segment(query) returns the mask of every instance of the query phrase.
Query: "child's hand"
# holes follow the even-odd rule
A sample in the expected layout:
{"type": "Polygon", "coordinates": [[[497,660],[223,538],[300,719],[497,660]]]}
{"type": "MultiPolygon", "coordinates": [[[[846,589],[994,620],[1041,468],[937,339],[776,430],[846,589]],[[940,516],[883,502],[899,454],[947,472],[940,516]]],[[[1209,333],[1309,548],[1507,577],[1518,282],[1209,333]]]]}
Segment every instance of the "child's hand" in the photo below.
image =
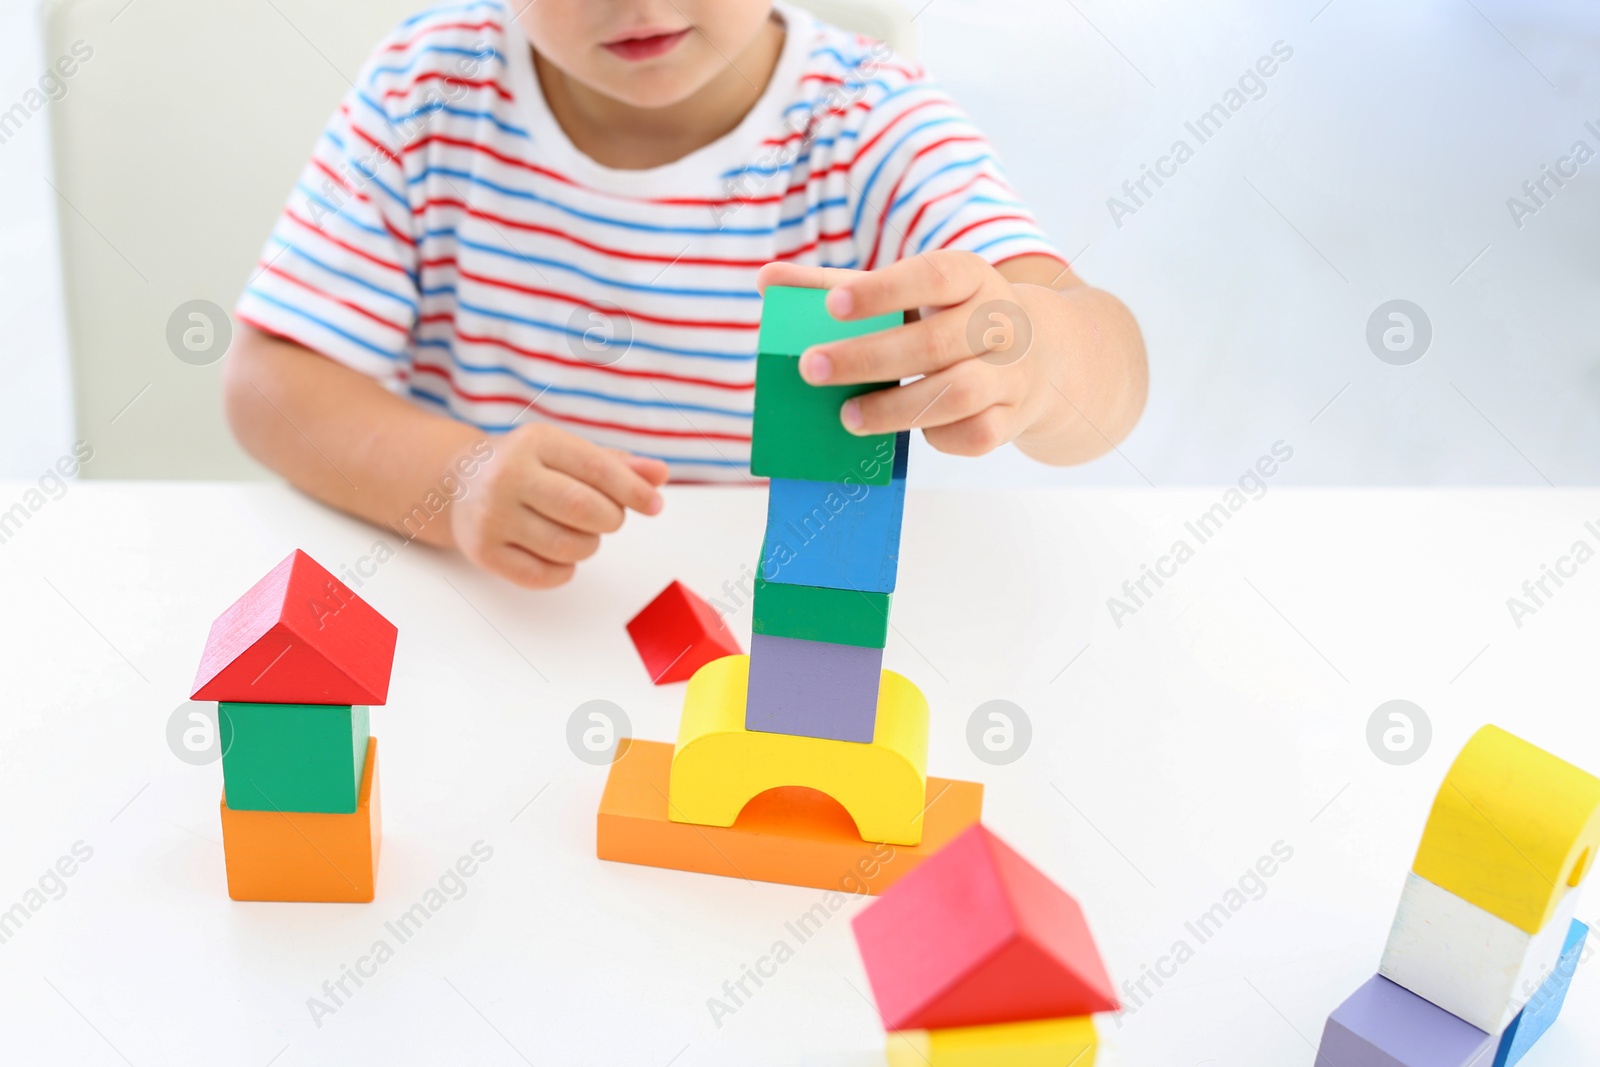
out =
{"type": "Polygon", "coordinates": [[[659,512],[664,503],[656,488],[668,480],[667,464],[600,446],[549,425],[529,423],[493,440],[493,453],[473,479],[468,493],[450,507],[450,521],[455,545],[472,563],[527,588],[549,588],[570,580],[576,564],[597,552],[601,534],[612,533],[622,526],[626,508],[651,516],[659,512]]]}
{"type": "Polygon", "coordinates": [[[1027,279],[1042,278],[1041,284],[1016,284],[976,253],[940,249],[869,272],[773,263],[760,269],[758,286],[783,285],[830,289],[826,307],[838,319],[857,319],[897,311],[920,312],[919,320],[880,333],[811,348],[801,356],[799,367],[803,379],[817,385],[896,381],[922,374],[921,380],[868,394],[843,404],[840,421],[854,434],[873,434],[920,428],[931,446],[948,453],[970,456],[982,455],[1024,434],[1056,402],[1051,385],[1050,346],[1034,342],[1053,309],[1039,298],[1060,299],[1048,284],[1050,277],[1076,279],[1053,260],[1028,265],[1027,279]]]}

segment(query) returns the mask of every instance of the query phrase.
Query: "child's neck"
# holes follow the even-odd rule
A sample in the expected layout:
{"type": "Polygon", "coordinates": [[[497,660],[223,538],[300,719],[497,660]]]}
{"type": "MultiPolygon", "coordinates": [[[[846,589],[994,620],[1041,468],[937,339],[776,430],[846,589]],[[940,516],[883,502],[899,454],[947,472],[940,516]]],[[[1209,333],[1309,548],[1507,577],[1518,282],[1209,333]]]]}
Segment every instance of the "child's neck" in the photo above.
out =
{"type": "Polygon", "coordinates": [[[774,16],[751,45],[738,55],[730,56],[731,64],[700,90],[679,103],[660,108],[640,108],[604,95],[570,78],[534,52],[534,65],[539,84],[553,116],[576,148],[603,166],[626,170],[647,169],[671,163],[731,132],[757,102],[776,68],[784,44],[785,32],[781,21],[774,16]]]}

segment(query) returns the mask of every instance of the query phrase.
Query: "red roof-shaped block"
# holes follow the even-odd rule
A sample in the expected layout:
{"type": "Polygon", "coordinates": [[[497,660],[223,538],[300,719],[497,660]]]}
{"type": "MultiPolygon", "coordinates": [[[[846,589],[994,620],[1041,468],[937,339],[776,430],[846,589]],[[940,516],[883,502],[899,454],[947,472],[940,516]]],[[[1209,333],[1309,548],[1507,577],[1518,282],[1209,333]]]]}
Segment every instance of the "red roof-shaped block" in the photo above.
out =
{"type": "Polygon", "coordinates": [[[625,626],[653,682],[658,685],[687,680],[702,666],[716,659],[741,653],[742,649],[721,618],[709,604],[678,581],[673,581],[625,626]]]}
{"type": "Polygon", "coordinates": [[[398,629],[307,554],[297,549],[215,620],[209,633],[191,699],[258,703],[353,704],[382,705],[386,700],[398,629]]]}
{"type": "Polygon", "coordinates": [[[891,887],[853,920],[854,932],[884,1024],[890,1030],[961,1027],[1080,1015],[1119,1009],[1119,1003],[1078,903],[983,826],[973,825],[891,887]]]}

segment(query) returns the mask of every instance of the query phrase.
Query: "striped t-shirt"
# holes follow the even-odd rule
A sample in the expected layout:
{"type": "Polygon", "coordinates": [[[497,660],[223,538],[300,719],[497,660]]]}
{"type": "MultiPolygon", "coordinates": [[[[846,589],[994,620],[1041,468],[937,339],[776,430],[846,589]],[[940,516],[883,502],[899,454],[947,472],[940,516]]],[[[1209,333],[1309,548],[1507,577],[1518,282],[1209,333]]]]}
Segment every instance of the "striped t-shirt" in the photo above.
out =
{"type": "Polygon", "coordinates": [[[845,268],[878,268],[927,249],[964,248],[997,263],[1026,253],[1060,257],[1010,188],[986,140],[925,72],[875,41],[842,31],[780,2],[787,37],[775,72],[756,105],[731,133],[675,162],[645,171],[600,166],[572,145],[542,97],[528,42],[499,1],[440,6],[404,22],[380,45],[322,135],[237,307],[239,318],[373,376],[401,395],[494,433],[543,420],[603,444],[668,461],[675,480],[732,480],[748,470],[759,307],[755,271],[774,259],[845,268]]]}

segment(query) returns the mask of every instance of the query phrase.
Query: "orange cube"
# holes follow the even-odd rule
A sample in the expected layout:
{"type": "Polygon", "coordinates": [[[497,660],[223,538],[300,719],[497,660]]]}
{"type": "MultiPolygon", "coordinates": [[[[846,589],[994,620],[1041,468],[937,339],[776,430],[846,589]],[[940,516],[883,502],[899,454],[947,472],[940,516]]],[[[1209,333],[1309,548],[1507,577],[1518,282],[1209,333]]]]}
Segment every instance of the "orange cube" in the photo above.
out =
{"type": "Polygon", "coordinates": [[[381,819],[377,773],[377,738],[369,741],[356,812],[347,814],[238,810],[228,808],[225,793],[220,806],[229,896],[237,900],[312,902],[372,902],[381,835],[381,819]]]}

